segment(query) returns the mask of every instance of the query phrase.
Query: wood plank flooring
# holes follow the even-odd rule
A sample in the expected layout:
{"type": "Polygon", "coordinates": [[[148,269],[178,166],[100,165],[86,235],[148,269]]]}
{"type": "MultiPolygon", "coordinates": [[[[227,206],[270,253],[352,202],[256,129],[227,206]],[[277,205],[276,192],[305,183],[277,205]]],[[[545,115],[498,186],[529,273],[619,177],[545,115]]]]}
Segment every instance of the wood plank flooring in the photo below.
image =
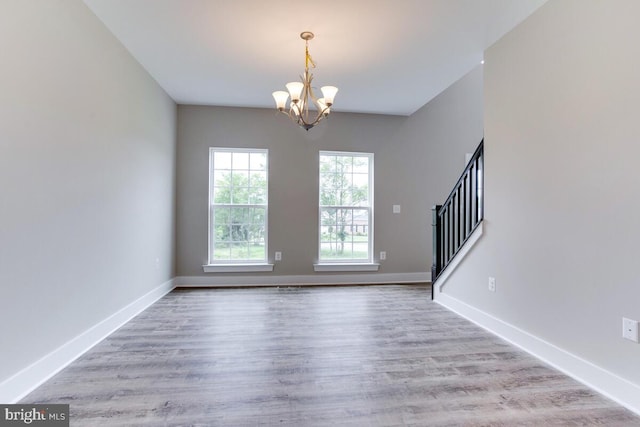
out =
{"type": "Polygon", "coordinates": [[[639,417],[431,301],[429,286],[381,286],[175,290],[109,337],[24,399],[23,403],[70,403],[71,426],[396,426],[640,426],[639,417]]]}

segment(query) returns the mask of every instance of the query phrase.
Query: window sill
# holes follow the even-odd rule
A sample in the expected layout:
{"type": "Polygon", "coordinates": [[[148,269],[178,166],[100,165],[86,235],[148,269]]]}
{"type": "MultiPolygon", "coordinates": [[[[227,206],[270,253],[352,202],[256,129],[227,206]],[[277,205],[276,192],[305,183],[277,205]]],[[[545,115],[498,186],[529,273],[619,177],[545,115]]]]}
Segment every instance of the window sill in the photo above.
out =
{"type": "Polygon", "coordinates": [[[319,264],[314,264],[314,272],[349,272],[372,271],[378,271],[379,267],[379,263],[323,263],[319,264]]]}
{"type": "Polygon", "coordinates": [[[259,272],[272,272],[274,265],[265,263],[258,263],[254,264],[213,264],[203,265],[203,269],[205,273],[236,273],[259,272]]]}

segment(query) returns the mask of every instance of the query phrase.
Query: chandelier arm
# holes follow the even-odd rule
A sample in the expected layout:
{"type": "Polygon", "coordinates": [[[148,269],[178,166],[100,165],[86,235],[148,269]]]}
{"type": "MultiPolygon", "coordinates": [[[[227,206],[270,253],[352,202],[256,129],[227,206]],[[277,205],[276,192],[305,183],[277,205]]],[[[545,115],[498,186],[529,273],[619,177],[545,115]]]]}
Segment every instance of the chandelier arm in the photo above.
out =
{"type": "Polygon", "coordinates": [[[311,116],[309,108],[310,98],[316,107],[318,106],[318,102],[311,85],[311,82],[313,78],[313,74],[307,74],[307,78],[304,82],[303,94],[302,98],[304,101],[304,109],[302,113],[298,116],[298,123],[306,128],[310,128],[314,126],[320,122],[324,117],[321,110],[316,114],[315,119],[311,122],[311,116]]]}
{"type": "Polygon", "coordinates": [[[323,116],[323,117],[327,117],[325,115],[325,112],[329,110],[330,108],[329,106],[325,106],[319,114],[323,116]]]}
{"type": "Polygon", "coordinates": [[[303,93],[303,97],[304,101],[303,110],[301,116],[301,117],[305,118],[304,117],[308,116],[309,106],[308,98],[309,96],[309,91],[308,80],[305,80],[304,84],[303,93]]]}
{"type": "Polygon", "coordinates": [[[322,119],[326,117],[321,113],[318,113],[313,121],[308,121],[308,117],[306,120],[301,116],[298,116],[297,121],[298,124],[304,126],[302,127],[309,126],[314,126],[319,123],[322,119]]]}

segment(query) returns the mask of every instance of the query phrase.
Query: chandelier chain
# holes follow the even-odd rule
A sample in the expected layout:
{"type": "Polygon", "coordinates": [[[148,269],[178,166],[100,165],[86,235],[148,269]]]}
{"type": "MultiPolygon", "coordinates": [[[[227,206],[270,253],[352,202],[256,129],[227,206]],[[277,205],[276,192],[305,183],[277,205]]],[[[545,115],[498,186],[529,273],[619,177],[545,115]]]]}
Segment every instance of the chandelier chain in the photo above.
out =
{"type": "Polygon", "coordinates": [[[309,63],[310,63],[312,68],[316,68],[316,64],[313,60],[309,52],[308,43],[309,45],[308,39],[306,42],[305,52],[306,52],[305,66],[305,70],[307,71],[309,67],[309,63]]]}

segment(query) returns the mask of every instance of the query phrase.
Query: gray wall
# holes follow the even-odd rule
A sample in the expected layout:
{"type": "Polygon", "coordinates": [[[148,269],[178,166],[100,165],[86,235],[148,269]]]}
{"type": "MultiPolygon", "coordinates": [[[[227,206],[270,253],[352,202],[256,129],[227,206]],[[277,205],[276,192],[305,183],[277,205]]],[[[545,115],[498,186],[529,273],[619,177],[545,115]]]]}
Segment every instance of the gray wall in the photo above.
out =
{"type": "Polygon", "coordinates": [[[3,0],[0,4],[0,51],[3,57],[0,72],[0,273],[0,382],[173,277],[176,106],[80,0],[52,1],[3,0]]]}
{"type": "Polygon", "coordinates": [[[317,259],[318,183],[318,151],[335,150],[370,152],[375,153],[375,233],[374,250],[375,258],[381,250],[387,251],[387,260],[381,263],[380,273],[426,272],[430,270],[431,249],[430,208],[434,203],[443,201],[464,167],[464,153],[473,151],[482,137],[482,69],[479,67],[410,117],[352,114],[336,112],[326,122],[307,132],[297,127],[285,117],[274,110],[189,106],[178,106],[177,219],[177,240],[176,267],[178,276],[203,276],[202,265],[207,263],[208,150],[210,146],[269,148],[269,259],[277,251],[283,251],[283,260],[275,265],[273,275],[313,275],[313,264],[317,259]],[[401,204],[401,214],[392,214],[393,204],[401,204]]]}
{"type": "Polygon", "coordinates": [[[637,261],[640,227],[638,221],[640,186],[640,126],[638,102],[640,95],[640,50],[639,3],[635,0],[552,0],[486,52],[485,79],[486,233],[444,287],[445,293],[639,385],[640,381],[640,345],[621,339],[621,317],[640,319],[640,278],[637,261]],[[497,293],[487,292],[487,276],[496,276],[497,293]]]}

